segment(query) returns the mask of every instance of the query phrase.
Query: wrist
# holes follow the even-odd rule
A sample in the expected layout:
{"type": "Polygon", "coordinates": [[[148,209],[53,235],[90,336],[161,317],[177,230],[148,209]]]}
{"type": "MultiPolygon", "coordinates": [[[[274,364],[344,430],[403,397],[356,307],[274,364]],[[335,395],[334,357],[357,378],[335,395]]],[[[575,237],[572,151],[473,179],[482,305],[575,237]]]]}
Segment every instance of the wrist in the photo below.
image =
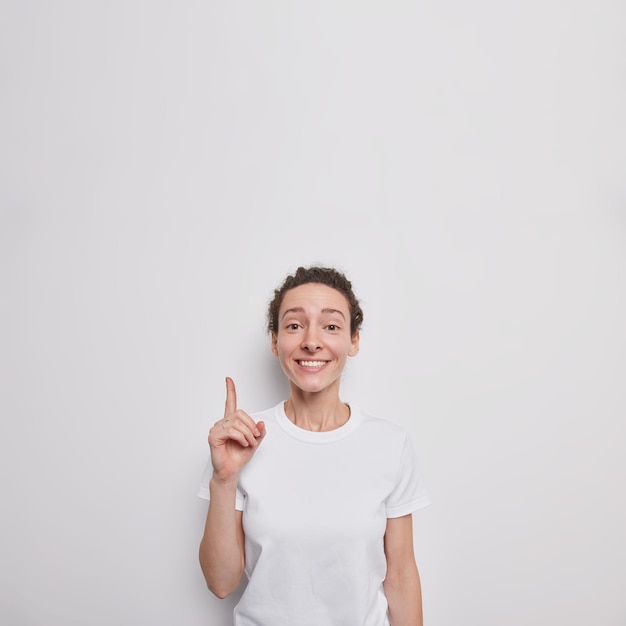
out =
{"type": "Polygon", "coordinates": [[[214,471],[210,481],[209,487],[212,489],[236,489],[238,484],[238,473],[234,473],[227,477],[221,477],[215,473],[214,471]]]}

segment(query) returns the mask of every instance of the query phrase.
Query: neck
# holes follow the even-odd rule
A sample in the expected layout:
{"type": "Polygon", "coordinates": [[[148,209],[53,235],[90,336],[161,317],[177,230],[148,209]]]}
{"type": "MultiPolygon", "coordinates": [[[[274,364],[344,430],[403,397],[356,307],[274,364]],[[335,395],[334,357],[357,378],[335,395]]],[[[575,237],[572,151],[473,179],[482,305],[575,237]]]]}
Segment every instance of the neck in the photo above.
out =
{"type": "Polygon", "coordinates": [[[292,385],[290,397],[285,404],[285,412],[288,418],[298,427],[315,432],[321,432],[334,430],[344,425],[350,417],[350,408],[340,400],[337,390],[328,389],[321,392],[311,393],[304,392],[300,389],[292,385]]]}

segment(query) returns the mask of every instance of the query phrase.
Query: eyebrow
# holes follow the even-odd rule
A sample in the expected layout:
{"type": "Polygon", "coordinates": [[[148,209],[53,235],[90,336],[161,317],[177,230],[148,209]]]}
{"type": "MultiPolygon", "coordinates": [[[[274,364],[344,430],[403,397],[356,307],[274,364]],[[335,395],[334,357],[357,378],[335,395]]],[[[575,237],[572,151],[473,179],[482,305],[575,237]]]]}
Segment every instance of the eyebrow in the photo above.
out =
{"type": "MultiPolygon", "coordinates": [[[[305,312],[303,307],[293,307],[285,311],[281,317],[282,320],[287,314],[292,313],[303,313],[305,312]]],[[[330,308],[325,308],[320,312],[327,314],[333,314],[338,313],[345,321],[345,317],[342,311],[336,309],[330,308]]]]}

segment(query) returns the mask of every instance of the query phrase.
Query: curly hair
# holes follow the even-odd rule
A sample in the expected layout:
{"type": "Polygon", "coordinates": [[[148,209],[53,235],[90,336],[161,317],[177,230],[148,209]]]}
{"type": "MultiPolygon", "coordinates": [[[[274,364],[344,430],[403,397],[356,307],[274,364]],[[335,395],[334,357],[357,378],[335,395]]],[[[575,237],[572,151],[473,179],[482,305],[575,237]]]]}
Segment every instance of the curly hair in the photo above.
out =
{"type": "Polygon", "coordinates": [[[313,283],[319,283],[335,289],[345,296],[349,304],[351,333],[353,337],[360,330],[363,320],[363,312],[357,299],[352,289],[352,284],[343,273],[333,268],[317,266],[306,267],[298,267],[295,274],[287,276],[281,286],[274,290],[274,297],[269,304],[267,315],[267,328],[269,332],[278,332],[278,320],[279,312],[285,293],[289,290],[304,284],[313,283]]]}

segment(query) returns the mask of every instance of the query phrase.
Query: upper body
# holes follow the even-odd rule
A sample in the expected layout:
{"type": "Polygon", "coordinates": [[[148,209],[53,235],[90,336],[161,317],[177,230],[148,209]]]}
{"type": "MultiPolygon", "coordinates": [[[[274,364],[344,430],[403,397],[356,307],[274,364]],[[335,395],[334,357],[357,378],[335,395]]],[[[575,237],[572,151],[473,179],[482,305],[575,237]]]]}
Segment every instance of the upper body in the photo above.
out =
{"type": "Polygon", "coordinates": [[[340,378],[347,359],[358,352],[361,312],[348,283],[328,284],[328,274],[301,268],[296,276],[288,278],[269,309],[272,349],[291,385],[288,401],[262,413],[250,415],[237,408],[234,383],[228,378],[225,416],[212,427],[209,437],[211,456],[199,494],[210,502],[199,558],[210,589],[221,598],[236,589],[245,569],[249,582],[235,613],[236,626],[327,625],[358,626],[422,626],[420,582],[413,554],[411,513],[429,503],[406,431],[391,422],[370,417],[339,399],[340,378]]]}
{"type": "MultiPolygon", "coordinates": [[[[349,421],[333,431],[314,432],[300,428],[289,421],[282,402],[275,407],[250,417],[264,422],[266,434],[263,444],[240,473],[234,506],[242,511],[245,540],[245,570],[249,582],[235,611],[236,625],[271,624],[382,626],[387,624],[387,601],[382,588],[387,569],[383,540],[388,520],[406,516],[429,503],[410,441],[402,428],[388,421],[368,416],[352,405],[349,421]]],[[[199,495],[209,499],[212,465],[209,461],[204,475],[199,495]]]]}

